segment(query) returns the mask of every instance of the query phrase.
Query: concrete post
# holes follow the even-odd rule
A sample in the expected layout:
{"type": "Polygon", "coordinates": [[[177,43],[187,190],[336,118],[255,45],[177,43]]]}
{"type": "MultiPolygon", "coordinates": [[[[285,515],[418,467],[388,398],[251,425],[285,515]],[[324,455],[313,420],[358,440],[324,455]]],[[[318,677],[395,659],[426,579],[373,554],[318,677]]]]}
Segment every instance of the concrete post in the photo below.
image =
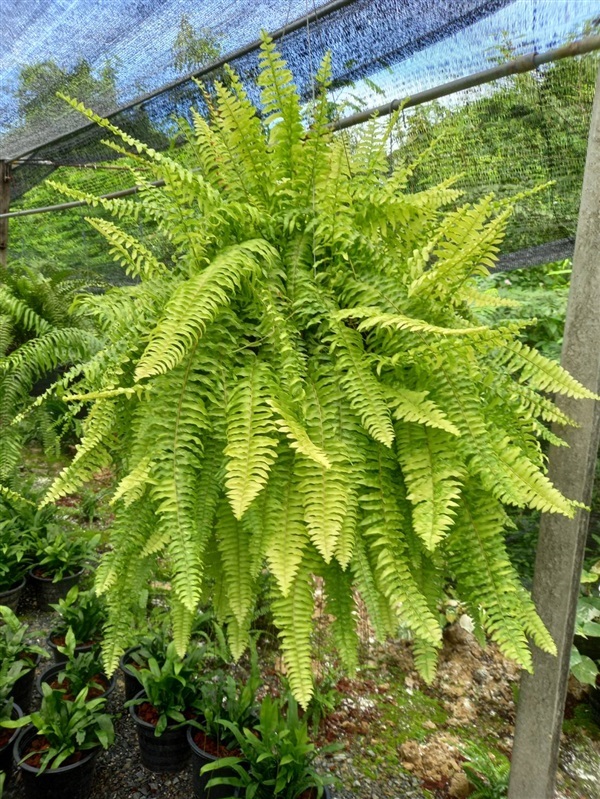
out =
{"type": "MultiPolygon", "coordinates": [[[[556,515],[543,514],[535,566],[533,594],[537,607],[557,646],[558,654],[556,658],[534,649],[534,675],[524,674],[521,681],[508,799],[553,799],[577,601],[589,516],[586,511],[579,511],[572,521],[556,515]]],[[[561,362],[570,373],[593,392],[600,393],[600,75],[599,71],[592,113],[577,232],[561,362]]],[[[580,427],[555,430],[569,443],[569,448],[550,448],[549,477],[566,496],[589,505],[600,438],[600,402],[560,398],[558,404],[580,427]]]]}
{"type": "MultiPolygon", "coordinates": [[[[0,161],[0,214],[8,213],[10,204],[10,166],[8,162],[4,161],[0,161]]],[[[0,267],[6,267],[7,261],[8,239],[8,228],[9,222],[8,218],[0,218],[0,267]]]]}

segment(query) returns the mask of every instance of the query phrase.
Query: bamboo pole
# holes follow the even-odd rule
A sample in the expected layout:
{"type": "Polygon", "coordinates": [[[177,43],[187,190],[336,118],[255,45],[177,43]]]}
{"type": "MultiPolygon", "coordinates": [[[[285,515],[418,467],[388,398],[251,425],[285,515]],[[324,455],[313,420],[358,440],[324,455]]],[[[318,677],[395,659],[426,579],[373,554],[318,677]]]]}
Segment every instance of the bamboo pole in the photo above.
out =
{"type": "MultiPolygon", "coordinates": [[[[557,658],[534,647],[534,674],[523,674],[518,707],[508,799],[553,799],[578,595],[589,519],[588,511],[579,510],[573,520],[547,513],[542,516],[536,557],[533,596],[539,612],[557,646],[557,658]]],[[[562,365],[585,386],[600,394],[600,75],[599,70],[592,114],[576,239],[561,361],[562,365]]],[[[600,402],[561,397],[556,401],[560,408],[577,423],[578,427],[556,428],[555,432],[567,441],[569,448],[550,447],[549,455],[549,475],[556,487],[569,497],[589,506],[600,439],[600,402]]]]}

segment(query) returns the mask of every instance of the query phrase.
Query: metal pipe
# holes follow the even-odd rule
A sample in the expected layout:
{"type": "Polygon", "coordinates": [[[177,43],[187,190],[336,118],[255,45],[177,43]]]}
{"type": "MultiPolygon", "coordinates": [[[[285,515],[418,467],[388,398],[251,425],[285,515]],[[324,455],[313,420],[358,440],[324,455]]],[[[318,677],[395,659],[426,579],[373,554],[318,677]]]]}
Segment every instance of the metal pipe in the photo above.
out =
{"type": "MultiPolygon", "coordinates": [[[[51,166],[57,169],[61,167],[78,168],[84,169],[129,171],[129,167],[109,164],[101,162],[82,163],[72,162],[59,162],[43,159],[12,159],[10,162],[13,166],[30,165],[41,166],[51,166]]],[[[147,167],[138,167],[138,169],[147,169],[147,167]]]]}
{"type": "MultiPolygon", "coordinates": [[[[533,70],[542,64],[595,51],[600,49],[600,36],[591,36],[540,54],[530,53],[505,64],[467,76],[415,94],[408,98],[393,100],[387,104],[351,115],[333,124],[333,130],[342,130],[362,123],[377,115],[382,116],[387,115],[401,107],[412,107],[470,88],[507,76],[533,70]]],[[[64,210],[87,205],[86,201],[76,201],[42,208],[27,209],[4,214],[0,214],[0,219],[24,216],[40,213],[64,210]]],[[[102,199],[111,199],[135,194],[140,187],[134,187],[102,196],[102,199]]],[[[165,185],[163,180],[148,184],[157,187],[165,185]]]]}
{"type": "MultiPolygon", "coordinates": [[[[175,88],[195,78],[200,78],[222,67],[229,62],[250,54],[259,48],[262,40],[258,39],[217,59],[200,69],[191,72],[169,83],[163,85],[158,89],[146,93],[138,97],[133,101],[123,105],[106,116],[109,120],[120,113],[141,105],[171,89],[175,88]]],[[[334,0],[318,8],[269,34],[273,40],[278,40],[293,32],[352,4],[358,0],[334,0]]],[[[94,122],[84,124],[41,145],[22,152],[10,160],[16,160],[30,153],[36,152],[51,145],[72,137],[75,134],[94,127],[94,122]]]]}
{"type": "Polygon", "coordinates": [[[410,108],[471,88],[508,76],[534,70],[541,65],[566,58],[585,54],[600,49],[600,36],[591,36],[539,54],[532,52],[507,63],[460,78],[430,89],[425,90],[403,99],[395,99],[388,103],[356,113],[334,123],[333,128],[340,131],[366,121],[375,116],[389,115],[400,108],[410,108]]]}
{"type": "MultiPolygon", "coordinates": [[[[43,207],[27,209],[3,214],[0,214],[0,220],[10,218],[29,216],[42,213],[66,210],[89,205],[88,201],[73,201],[65,203],[43,207]]],[[[137,185],[130,188],[110,193],[99,197],[98,199],[116,199],[136,194],[139,190],[148,186],[157,187],[165,186],[165,180],[157,180],[149,183],[143,186],[137,185]]]]}

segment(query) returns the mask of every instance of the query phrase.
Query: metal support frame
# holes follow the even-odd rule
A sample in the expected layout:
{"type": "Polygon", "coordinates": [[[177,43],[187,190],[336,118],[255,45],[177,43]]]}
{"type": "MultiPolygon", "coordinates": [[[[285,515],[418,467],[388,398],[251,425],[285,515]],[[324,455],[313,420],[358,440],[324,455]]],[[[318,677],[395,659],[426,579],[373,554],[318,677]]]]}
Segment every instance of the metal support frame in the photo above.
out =
{"type": "MultiPolygon", "coordinates": [[[[545,513],[542,517],[536,556],[533,597],[539,612],[557,646],[558,654],[555,658],[534,647],[534,674],[523,674],[518,707],[508,799],[553,799],[575,621],[576,608],[589,519],[588,511],[579,510],[573,520],[545,513]]],[[[596,393],[600,393],[600,77],[599,70],[591,120],[561,361],[562,365],[585,386],[596,393]]],[[[549,476],[555,486],[567,496],[589,506],[600,439],[600,402],[562,397],[556,403],[579,426],[555,429],[568,442],[569,448],[550,447],[549,476]]]]}
{"type": "MultiPolygon", "coordinates": [[[[543,64],[600,50],[600,36],[589,36],[561,47],[538,54],[531,53],[494,68],[475,73],[471,75],[424,91],[403,99],[396,99],[384,105],[357,113],[335,122],[331,127],[335,130],[342,130],[362,123],[375,116],[386,116],[401,108],[414,107],[452,94],[465,89],[485,84],[503,77],[533,70],[543,64]]],[[[5,216],[14,217],[28,216],[34,214],[66,210],[87,205],[86,201],[74,201],[50,206],[21,210],[6,214],[0,211],[0,220],[5,216]]],[[[133,195],[141,189],[139,185],[104,195],[101,199],[111,199],[133,195]]],[[[148,183],[147,185],[157,187],[165,185],[163,180],[148,183]]],[[[321,16],[329,6],[325,6],[319,10],[321,16]]],[[[345,5],[339,2],[338,7],[345,5]]]]}
{"type": "Polygon", "coordinates": [[[0,267],[6,267],[7,263],[8,238],[9,230],[9,220],[7,216],[10,206],[10,164],[5,161],[0,161],[0,267]]]}

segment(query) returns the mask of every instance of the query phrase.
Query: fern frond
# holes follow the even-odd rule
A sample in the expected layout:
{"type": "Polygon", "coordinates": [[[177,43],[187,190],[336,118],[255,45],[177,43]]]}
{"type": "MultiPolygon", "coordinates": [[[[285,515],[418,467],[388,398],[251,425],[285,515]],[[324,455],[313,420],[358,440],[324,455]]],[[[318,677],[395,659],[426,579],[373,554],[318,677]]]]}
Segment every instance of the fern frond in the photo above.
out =
{"type": "Polygon", "coordinates": [[[273,153],[272,161],[274,168],[273,180],[282,179],[290,180],[293,188],[296,179],[297,163],[301,155],[301,140],[304,134],[299,99],[291,74],[271,39],[263,32],[259,58],[261,68],[258,81],[261,90],[261,102],[264,112],[264,124],[269,131],[269,145],[273,153]]]}
{"type": "Polygon", "coordinates": [[[399,617],[403,619],[416,636],[436,646],[442,638],[438,622],[430,610],[410,571],[405,541],[402,532],[408,522],[403,513],[398,498],[398,488],[394,479],[395,463],[391,454],[379,446],[373,446],[369,453],[368,472],[364,480],[364,493],[359,498],[363,511],[361,522],[362,534],[376,565],[380,591],[384,594],[399,617]]]}
{"type": "Polygon", "coordinates": [[[443,544],[445,554],[456,577],[459,590],[472,609],[473,615],[481,621],[485,630],[498,645],[504,654],[522,665],[524,669],[531,670],[531,655],[526,634],[519,617],[524,612],[523,595],[519,589],[518,577],[510,563],[504,547],[502,532],[506,518],[499,503],[494,505],[481,490],[470,487],[464,493],[455,527],[443,544]]]}
{"type": "Polygon", "coordinates": [[[413,643],[413,652],[415,668],[424,681],[429,685],[435,680],[439,654],[439,648],[426,641],[416,638],[413,643]]]}
{"type": "Polygon", "coordinates": [[[85,423],[85,437],[77,447],[76,453],[72,461],[60,474],[48,490],[41,503],[42,507],[62,497],[75,492],[82,484],[90,480],[98,471],[110,464],[112,459],[107,445],[118,418],[118,407],[115,401],[106,400],[97,402],[90,412],[85,423]]]}
{"type": "Polygon", "coordinates": [[[434,325],[425,321],[398,314],[382,313],[377,308],[361,307],[357,307],[340,311],[338,319],[352,319],[361,320],[356,328],[361,332],[375,328],[383,329],[404,330],[412,332],[435,334],[445,336],[467,336],[475,334],[484,334],[489,332],[488,328],[484,326],[451,328],[434,325]]]}
{"type": "Polygon", "coordinates": [[[282,596],[287,596],[302,561],[305,550],[309,542],[309,537],[304,518],[302,498],[294,472],[293,457],[280,456],[278,463],[274,469],[269,482],[265,505],[265,514],[264,521],[266,540],[265,552],[270,570],[276,580],[282,596]]]}
{"type": "Polygon", "coordinates": [[[259,259],[270,262],[277,256],[271,246],[263,240],[257,239],[227,248],[204,270],[177,288],[167,305],[164,315],[151,335],[149,343],[138,364],[135,377],[138,381],[174,368],[182,361],[186,353],[203,334],[207,326],[215,317],[219,309],[231,302],[234,293],[239,287],[242,280],[259,268],[259,259]]]}
{"type": "Polygon", "coordinates": [[[526,381],[534,388],[539,391],[549,391],[580,399],[600,399],[596,394],[586,388],[557,363],[517,340],[513,340],[505,344],[506,351],[512,354],[511,366],[521,365],[521,380],[526,381]]]}
{"type": "Polygon", "coordinates": [[[244,626],[250,612],[254,600],[253,582],[250,575],[249,562],[249,536],[246,529],[234,516],[226,503],[222,503],[219,507],[217,515],[216,535],[227,587],[228,602],[232,612],[240,626],[244,626]]]}
{"type": "Polygon", "coordinates": [[[341,382],[345,389],[352,407],[360,417],[365,428],[376,440],[389,447],[393,444],[394,432],[389,411],[386,405],[382,389],[369,367],[360,334],[341,325],[334,330],[332,349],[337,356],[336,365],[342,372],[341,382]]]}
{"type": "Polygon", "coordinates": [[[8,286],[0,285],[0,311],[11,319],[13,324],[21,325],[26,330],[32,331],[37,335],[41,335],[49,331],[52,326],[49,322],[38,314],[27,304],[11,292],[8,286]]]}
{"type": "Polygon", "coordinates": [[[429,427],[438,428],[456,436],[460,435],[458,428],[449,421],[441,408],[427,398],[429,391],[414,391],[404,388],[396,388],[388,393],[388,402],[394,409],[393,414],[395,419],[400,419],[406,422],[418,422],[429,427]]]}
{"type": "Polygon", "coordinates": [[[143,276],[150,280],[162,276],[166,271],[166,266],[157,259],[147,247],[110,221],[91,217],[85,217],[86,221],[100,233],[108,242],[110,246],[109,251],[115,260],[123,265],[127,274],[137,277],[143,276]]]}
{"type": "Polygon", "coordinates": [[[231,393],[226,413],[227,421],[227,446],[224,452],[228,459],[226,465],[226,488],[235,518],[240,520],[251,503],[261,490],[268,479],[269,471],[276,457],[277,440],[270,407],[265,366],[256,358],[251,356],[248,366],[241,371],[241,378],[231,393]]]}
{"type": "Polygon", "coordinates": [[[327,610],[334,618],[331,626],[335,644],[344,667],[350,672],[355,671],[358,665],[358,637],[356,629],[356,612],[354,599],[351,573],[342,571],[337,562],[333,561],[325,567],[324,573],[327,602],[327,610]]]}
{"type": "Polygon", "coordinates": [[[334,552],[348,506],[350,491],[350,461],[339,439],[335,425],[336,409],[335,404],[327,405],[327,391],[322,385],[320,391],[316,385],[308,384],[305,415],[311,439],[324,451],[330,464],[328,468],[299,454],[296,460],[296,470],[304,505],[304,516],[312,542],[325,560],[329,562],[334,552]]]}
{"type": "Polygon", "coordinates": [[[457,466],[452,446],[452,440],[443,432],[409,423],[397,426],[398,455],[408,492],[407,496],[413,506],[412,515],[414,531],[422,540],[428,550],[434,550],[453,524],[460,493],[461,478],[463,474],[462,466],[457,466]]]}
{"type": "Polygon", "coordinates": [[[310,640],[312,629],[313,599],[313,581],[309,564],[303,564],[298,571],[288,593],[285,597],[276,592],[272,603],[274,620],[278,630],[289,681],[293,694],[302,707],[306,708],[313,692],[313,678],[310,651],[310,640]]]}

